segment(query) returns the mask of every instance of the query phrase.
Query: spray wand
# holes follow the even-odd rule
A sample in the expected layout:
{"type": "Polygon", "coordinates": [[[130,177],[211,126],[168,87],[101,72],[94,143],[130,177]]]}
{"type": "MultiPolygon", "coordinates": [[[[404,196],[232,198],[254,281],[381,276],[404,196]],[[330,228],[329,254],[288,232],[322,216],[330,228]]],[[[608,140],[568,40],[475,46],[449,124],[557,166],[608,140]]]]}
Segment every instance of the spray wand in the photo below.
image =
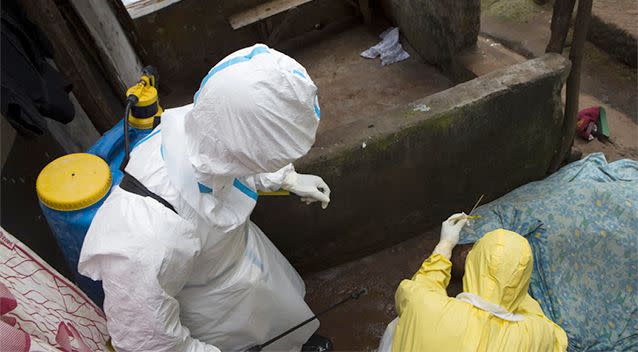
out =
{"type": "Polygon", "coordinates": [[[367,288],[363,288],[352,293],[344,299],[321,311],[310,318],[293,327],[279,335],[273,338],[262,344],[251,347],[245,351],[248,352],[257,352],[262,351],[266,347],[271,344],[277,341],[300,328],[305,325],[327,312],[332,310],[337,307],[351,300],[355,300],[364,295],[368,292],[367,288]]]}

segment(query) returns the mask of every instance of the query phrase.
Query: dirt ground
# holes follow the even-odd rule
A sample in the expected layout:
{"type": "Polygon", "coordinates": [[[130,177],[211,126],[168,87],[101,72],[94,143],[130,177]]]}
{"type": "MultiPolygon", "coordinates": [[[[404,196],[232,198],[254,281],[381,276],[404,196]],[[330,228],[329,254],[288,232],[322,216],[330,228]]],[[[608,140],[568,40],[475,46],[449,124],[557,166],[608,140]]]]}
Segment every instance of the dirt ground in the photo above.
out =
{"type": "Polygon", "coordinates": [[[635,37],[638,37],[638,23],[637,19],[638,15],[638,7],[635,0],[598,0],[593,2],[592,14],[606,22],[611,23],[620,28],[624,29],[635,37]]]}
{"type": "MultiPolygon", "coordinates": [[[[307,292],[306,298],[315,313],[346,297],[352,292],[366,287],[368,293],[357,300],[348,302],[321,317],[321,325],[317,333],[331,338],[338,351],[374,351],[378,346],[379,341],[388,323],[396,317],[394,306],[394,293],[401,280],[412,276],[437,244],[440,228],[436,228],[406,241],[358,260],[323,271],[305,276],[307,292]],[[350,327],[344,330],[344,326],[350,327]]],[[[462,274],[457,272],[458,268],[453,266],[451,283],[448,287],[448,294],[453,297],[462,291],[462,274]]],[[[464,251],[465,255],[472,245],[455,247],[451,261],[456,265],[464,262],[457,259],[464,251]]]]}
{"type": "MultiPolygon", "coordinates": [[[[400,281],[413,275],[435,246],[438,239],[438,229],[434,229],[395,246],[357,260],[321,272],[304,275],[307,288],[307,300],[314,311],[320,310],[343,298],[356,289],[366,287],[370,293],[357,301],[349,302],[322,317],[318,333],[331,338],[339,351],[372,351],[376,349],[387,324],[395,317],[393,295],[400,281]]],[[[605,144],[597,140],[588,142],[576,137],[574,147],[586,154],[602,151],[609,161],[625,158],[638,159],[638,110],[636,70],[618,62],[604,52],[588,42],[583,67],[580,108],[600,105],[605,107],[613,142],[605,144]]],[[[551,15],[551,6],[538,6],[531,0],[483,0],[482,35],[528,58],[542,55],[548,40],[551,15]]],[[[630,15],[635,26],[635,13],[622,13],[622,7],[606,7],[607,12],[625,19],[630,15]]],[[[458,292],[461,287],[458,281],[448,289],[449,293],[458,292]]],[[[475,66],[475,70],[489,70],[500,65],[475,66]]]]}
{"type": "Polygon", "coordinates": [[[438,229],[436,229],[364,258],[304,277],[308,293],[306,298],[314,312],[323,309],[347,296],[351,292],[361,288],[367,288],[369,293],[358,300],[349,302],[328,313],[320,319],[321,325],[317,333],[331,338],[338,351],[374,351],[388,323],[395,317],[394,304],[394,292],[402,279],[411,277],[418,269],[427,254],[432,251],[437,242],[434,238],[438,238],[438,229]]]}
{"type": "Polygon", "coordinates": [[[383,67],[379,59],[364,59],[358,54],[381,41],[378,36],[386,27],[359,25],[325,38],[313,45],[287,52],[304,66],[319,88],[319,100],[321,108],[321,122],[318,134],[363,116],[368,116],[398,106],[403,105],[451,87],[453,83],[433,66],[423,63],[411,47],[406,44],[405,48],[412,56],[407,60],[383,67]]]}

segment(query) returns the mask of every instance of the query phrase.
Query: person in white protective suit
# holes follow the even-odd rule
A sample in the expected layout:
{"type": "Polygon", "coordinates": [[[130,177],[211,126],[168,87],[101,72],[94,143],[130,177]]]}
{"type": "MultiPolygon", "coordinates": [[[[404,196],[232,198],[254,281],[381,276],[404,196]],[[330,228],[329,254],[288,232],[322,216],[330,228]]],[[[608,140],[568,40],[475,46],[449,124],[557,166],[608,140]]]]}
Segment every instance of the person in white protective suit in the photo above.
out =
{"type": "MultiPolygon", "coordinates": [[[[126,171],[152,192],[174,207],[175,212],[152,197],[145,197],[115,187],[94,218],[83,245],[79,266],[79,272],[95,280],[102,280],[105,293],[104,308],[113,345],[120,351],[239,351],[264,342],[313,315],[304,301],[305,287],[299,275],[256,225],[249,220],[260,191],[288,190],[300,196],[305,203],[321,202],[324,209],[329,204],[330,189],[320,177],[296,173],[291,162],[306,154],[314,141],[320,117],[316,87],[304,68],[293,59],[264,45],[259,44],[235,52],[218,63],[204,78],[192,104],[164,111],[160,125],[147,137],[134,146],[126,171]]],[[[299,350],[319,326],[316,320],[269,346],[269,350],[299,350]]]]}

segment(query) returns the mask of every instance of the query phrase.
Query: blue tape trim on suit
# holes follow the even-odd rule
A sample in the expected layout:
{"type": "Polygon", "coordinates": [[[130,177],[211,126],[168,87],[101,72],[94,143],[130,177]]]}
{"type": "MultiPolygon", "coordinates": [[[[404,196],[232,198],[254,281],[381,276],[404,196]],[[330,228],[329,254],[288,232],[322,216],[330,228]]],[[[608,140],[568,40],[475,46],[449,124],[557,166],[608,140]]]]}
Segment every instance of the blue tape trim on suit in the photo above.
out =
{"type": "Polygon", "coordinates": [[[198,182],[198,186],[200,194],[201,193],[211,193],[214,191],[209,187],[208,187],[205,185],[198,182]]]}
{"type": "Polygon", "coordinates": [[[316,95],[314,103],[314,109],[317,119],[320,119],[320,108],[318,102],[318,98],[316,95]]]}
{"type": "Polygon", "coordinates": [[[254,48],[250,53],[244,56],[235,57],[219,64],[212,69],[203,79],[198,90],[195,94],[194,98],[194,102],[197,102],[198,97],[202,89],[206,83],[208,79],[218,72],[230,66],[243,62],[248,61],[257,55],[269,52],[268,48],[263,46],[254,48]]]}
{"type": "Polygon", "coordinates": [[[258,197],[258,193],[251,189],[240,181],[238,179],[234,179],[233,186],[235,187],[248,196],[256,201],[258,197]]]}
{"type": "MultiPolygon", "coordinates": [[[[315,96],[314,105],[314,109],[317,119],[320,119],[320,110],[318,102],[318,98],[319,97],[315,96]]],[[[292,70],[292,73],[301,77],[305,79],[306,77],[302,72],[296,69],[292,70]]]]}

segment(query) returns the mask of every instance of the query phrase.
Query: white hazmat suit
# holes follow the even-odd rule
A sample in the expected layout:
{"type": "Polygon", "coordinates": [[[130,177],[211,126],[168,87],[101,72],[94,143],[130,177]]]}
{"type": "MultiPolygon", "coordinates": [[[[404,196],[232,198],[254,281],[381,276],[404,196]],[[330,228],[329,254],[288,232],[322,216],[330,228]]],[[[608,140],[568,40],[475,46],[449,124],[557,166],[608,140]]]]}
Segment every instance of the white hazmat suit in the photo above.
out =
{"type": "MultiPolygon", "coordinates": [[[[301,65],[292,59],[264,45],[259,44],[236,52],[219,62],[203,80],[193,104],[165,111],[160,125],[147,137],[134,146],[126,171],[174,207],[177,214],[156,200],[131,193],[115,187],[94,218],[83,245],[79,265],[79,272],[95,280],[102,280],[105,293],[104,307],[114,348],[124,351],[237,351],[264,342],[313,315],[304,301],[305,286],[298,274],[258,227],[249,220],[260,190],[272,191],[284,188],[301,195],[305,202],[320,201],[326,205],[329,200],[329,189],[319,177],[297,174],[290,163],[307,153],[313,143],[320,116],[315,85],[301,65]]],[[[315,321],[270,346],[268,350],[298,350],[319,326],[315,321]]]]}

